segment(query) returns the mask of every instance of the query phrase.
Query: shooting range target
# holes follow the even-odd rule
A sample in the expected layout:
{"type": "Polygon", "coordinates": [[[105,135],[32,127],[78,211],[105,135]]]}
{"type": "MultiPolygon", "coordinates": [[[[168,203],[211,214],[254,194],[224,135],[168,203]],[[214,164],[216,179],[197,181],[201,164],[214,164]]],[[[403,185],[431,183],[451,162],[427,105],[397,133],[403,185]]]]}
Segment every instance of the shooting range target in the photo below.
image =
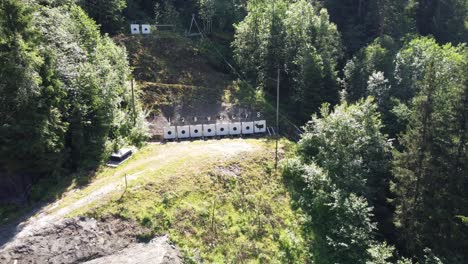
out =
{"type": "Polygon", "coordinates": [[[177,137],[176,128],[173,126],[169,127],[164,127],[164,139],[175,139],[177,137]]]}

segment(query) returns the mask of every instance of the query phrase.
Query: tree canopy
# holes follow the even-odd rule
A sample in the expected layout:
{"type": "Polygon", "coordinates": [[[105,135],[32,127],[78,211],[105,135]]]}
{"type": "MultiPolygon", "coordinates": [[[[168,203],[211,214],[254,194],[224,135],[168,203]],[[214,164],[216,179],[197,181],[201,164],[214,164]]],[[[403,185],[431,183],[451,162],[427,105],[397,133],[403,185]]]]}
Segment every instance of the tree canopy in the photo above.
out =
{"type": "Polygon", "coordinates": [[[101,161],[109,152],[122,145],[125,141],[137,143],[143,138],[140,130],[134,126],[131,112],[129,83],[130,70],[124,49],[116,46],[109,37],[102,37],[95,23],[75,4],[39,4],[33,1],[28,5],[20,1],[7,0],[2,2],[0,9],[0,54],[2,66],[0,70],[1,114],[2,124],[0,131],[0,162],[10,172],[25,170],[43,173],[59,173],[64,169],[75,169],[91,166],[101,161]]]}
{"type": "Polygon", "coordinates": [[[270,92],[274,90],[277,70],[281,70],[282,94],[286,95],[296,106],[295,112],[302,120],[317,110],[323,102],[337,103],[338,99],[337,62],[341,56],[341,47],[340,36],[335,25],[329,21],[327,10],[315,8],[310,2],[302,0],[291,3],[282,0],[280,1],[250,1],[247,7],[248,13],[245,19],[236,26],[235,39],[233,43],[235,59],[245,76],[257,86],[270,92]]]}

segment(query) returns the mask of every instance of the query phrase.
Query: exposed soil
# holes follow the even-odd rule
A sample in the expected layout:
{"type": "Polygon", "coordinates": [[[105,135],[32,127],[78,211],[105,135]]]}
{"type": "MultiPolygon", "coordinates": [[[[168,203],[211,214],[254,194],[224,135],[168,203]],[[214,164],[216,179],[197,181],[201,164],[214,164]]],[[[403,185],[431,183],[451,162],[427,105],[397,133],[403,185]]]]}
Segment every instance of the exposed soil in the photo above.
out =
{"type": "Polygon", "coordinates": [[[65,219],[32,232],[28,235],[16,240],[0,252],[0,263],[14,263],[18,264],[27,263],[117,263],[181,263],[180,253],[176,248],[170,245],[167,237],[159,237],[148,243],[138,243],[137,236],[148,231],[130,222],[114,218],[110,218],[100,221],[89,218],[75,218],[71,219],[65,219]]]}
{"type": "Polygon", "coordinates": [[[216,166],[215,171],[218,175],[218,177],[227,178],[237,178],[241,176],[242,170],[239,166],[235,165],[232,165],[228,167],[217,167],[216,166]]]}
{"type": "Polygon", "coordinates": [[[135,243],[130,245],[130,246],[114,255],[104,257],[85,262],[87,264],[106,264],[110,263],[115,264],[128,264],[126,263],[139,264],[156,263],[167,264],[182,263],[179,253],[175,246],[170,244],[167,236],[161,236],[163,237],[158,237],[152,240],[148,243],[135,243]]]}

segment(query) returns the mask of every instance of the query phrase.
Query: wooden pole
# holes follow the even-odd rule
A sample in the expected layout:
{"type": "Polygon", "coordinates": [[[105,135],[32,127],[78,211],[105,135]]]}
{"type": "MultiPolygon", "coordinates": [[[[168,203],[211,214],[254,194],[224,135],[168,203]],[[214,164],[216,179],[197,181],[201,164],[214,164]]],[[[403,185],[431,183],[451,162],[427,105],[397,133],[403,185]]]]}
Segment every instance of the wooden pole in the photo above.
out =
{"type": "Polygon", "coordinates": [[[133,116],[133,124],[136,125],[136,110],[135,105],[134,88],[134,80],[132,77],[131,84],[132,100],[133,116]]]}
{"type": "Polygon", "coordinates": [[[276,118],[276,149],[275,154],[276,152],[275,163],[275,171],[277,171],[278,161],[278,150],[279,132],[279,100],[280,92],[279,94],[280,82],[280,69],[278,66],[277,75],[277,91],[276,118]]]}
{"type": "Polygon", "coordinates": [[[124,191],[119,199],[119,201],[121,201],[123,197],[126,193],[128,185],[127,179],[127,175],[126,173],[124,178],[125,180],[125,186],[124,191]]]}

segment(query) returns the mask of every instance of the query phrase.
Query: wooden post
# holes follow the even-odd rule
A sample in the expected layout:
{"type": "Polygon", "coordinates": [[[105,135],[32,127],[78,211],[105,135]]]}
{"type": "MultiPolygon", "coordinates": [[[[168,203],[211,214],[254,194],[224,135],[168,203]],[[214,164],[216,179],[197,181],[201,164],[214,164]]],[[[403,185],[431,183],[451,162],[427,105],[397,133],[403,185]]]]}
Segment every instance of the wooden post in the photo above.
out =
{"type": "Polygon", "coordinates": [[[135,105],[134,88],[134,80],[132,77],[131,84],[132,100],[133,116],[133,125],[136,125],[136,110],[135,105]]]}
{"type": "Polygon", "coordinates": [[[278,161],[278,150],[279,132],[279,100],[280,92],[279,94],[280,82],[280,69],[278,66],[277,75],[277,95],[276,114],[276,148],[275,167],[275,171],[277,171],[278,161]]]}
{"type": "Polygon", "coordinates": [[[124,191],[119,199],[119,201],[122,200],[122,199],[125,194],[127,190],[128,183],[127,182],[127,174],[125,174],[125,187],[124,191]]]}

